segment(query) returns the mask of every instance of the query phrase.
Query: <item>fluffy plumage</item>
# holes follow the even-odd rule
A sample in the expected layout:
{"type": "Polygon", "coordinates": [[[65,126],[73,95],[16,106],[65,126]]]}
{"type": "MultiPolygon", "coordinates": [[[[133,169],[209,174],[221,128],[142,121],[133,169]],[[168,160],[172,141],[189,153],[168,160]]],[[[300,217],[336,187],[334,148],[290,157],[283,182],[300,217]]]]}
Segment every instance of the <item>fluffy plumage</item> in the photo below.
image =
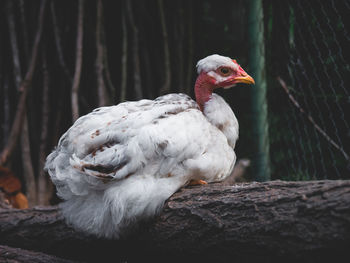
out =
{"type": "MultiPolygon", "coordinates": [[[[57,188],[58,194],[64,201],[61,205],[63,213],[68,222],[78,229],[100,236],[117,239],[130,226],[140,221],[154,216],[161,208],[166,200],[181,187],[193,180],[204,180],[208,182],[221,181],[231,173],[236,159],[234,148],[238,135],[238,123],[232,110],[220,96],[214,93],[207,97],[204,91],[201,101],[197,102],[183,94],[169,94],[156,99],[122,103],[116,106],[99,108],[77,120],[73,125],[61,138],[57,147],[47,158],[46,168],[57,188]]],[[[217,71],[221,64],[217,61],[220,56],[216,55],[214,60],[210,57],[200,61],[197,66],[199,73],[212,78],[208,73],[217,71]]],[[[196,83],[199,89],[207,82],[203,79],[196,83]]],[[[238,65],[233,64],[232,71],[237,71],[238,65]]],[[[212,85],[221,86],[217,83],[212,85]]]]}

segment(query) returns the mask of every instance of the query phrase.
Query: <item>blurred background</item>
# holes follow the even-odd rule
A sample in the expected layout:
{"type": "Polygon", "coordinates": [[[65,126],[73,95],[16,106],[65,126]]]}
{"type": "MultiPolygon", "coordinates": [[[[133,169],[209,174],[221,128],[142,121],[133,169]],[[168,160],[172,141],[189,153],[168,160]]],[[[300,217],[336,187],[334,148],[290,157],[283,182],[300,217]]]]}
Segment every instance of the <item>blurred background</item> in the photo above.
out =
{"type": "Polygon", "coordinates": [[[52,198],[53,187],[43,169],[46,157],[56,145],[60,137],[72,124],[77,117],[83,115],[100,106],[117,104],[125,100],[153,99],[160,95],[172,92],[183,92],[192,96],[196,74],[195,65],[199,59],[215,53],[237,59],[238,63],[256,80],[256,86],[238,86],[229,90],[218,91],[232,107],[240,123],[240,137],[236,150],[238,159],[245,159],[244,180],[276,180],[350,179],[350,68],[349,64],[350,30],[349,23],[350,1],[340,0],[281,1],[269,0],[186,0],[171,1],[167,0],[130,1],[84,0],[68,1],[40,0],[2,0],[0,7],[0,188],[10,197],[21,191],[28,197],[29,205],[48,204],[52,198]],[[16,177],[16,184],[9,185],[10,176],[16,177]]]}

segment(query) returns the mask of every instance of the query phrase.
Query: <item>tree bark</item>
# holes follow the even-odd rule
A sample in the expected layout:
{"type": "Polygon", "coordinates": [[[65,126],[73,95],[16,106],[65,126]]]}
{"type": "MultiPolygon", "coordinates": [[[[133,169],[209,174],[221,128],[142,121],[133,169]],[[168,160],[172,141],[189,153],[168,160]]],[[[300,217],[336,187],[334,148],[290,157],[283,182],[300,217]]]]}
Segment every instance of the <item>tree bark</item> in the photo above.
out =
{"type": "Polygon", "coordinates": [[[26,262],[30,263],[34,262],[39,263],[48,263],[46,262],[55,263],[65,263],[74,262],[72,261],[63,259],[53,256],[38,252],[30,251],[18,248],[14,248],[6,246],[1,246],[0,244],[0,261],[3,262],[26,262]]]}
{"type": "Polygon", "coordinates": [[[350,241],[350,181],[326,181],[292,182],[277,181],[261,183],[247,183],[228,186],[213,184],[206,186],[183,188],[169,199],[160,215],[152,222],[144,224],[129,237],[118,241],[98,239],[75,231],[66,225],[57,207],[36,208],[27,210],[14,210],[6,209],[0,210],[0,244],[43,252],[74,260],[92,261],[110,257],[115,261],[132,261],[138,258],[171,261],[195,259],[199,261],[212,262],[244,261],[269,262],[318,262],[331,259],[335,262],[348,253],[348,245],[350,241]]]}
{"type": "Polygon", "coordinates": [[[79,116],[79,106],[78,93],[79,89],[81,72],[82,68],[83,52],[83,30],[84,8],[84,0],[79,0],[78,5],[78,11],[77,30],[76,53],[75,71],[73,79],[71,99],[72,115],[72,121],[74,122],[79,116]]]}

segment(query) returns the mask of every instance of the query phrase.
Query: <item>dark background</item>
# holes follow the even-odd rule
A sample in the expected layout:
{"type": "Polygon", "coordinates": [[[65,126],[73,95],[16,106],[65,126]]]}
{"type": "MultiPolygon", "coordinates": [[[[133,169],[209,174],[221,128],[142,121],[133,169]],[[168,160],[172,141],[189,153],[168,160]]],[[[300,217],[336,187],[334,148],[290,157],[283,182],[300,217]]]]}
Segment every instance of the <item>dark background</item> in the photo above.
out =
{"type": "MultiPolygon", "coordinates": [[[[42,170],[45,157],[57,143],[60,136],[71,126],[73,121],[71,103],[73,81],[76,71],[79,4],[83,2],[83,31],[81,71],[78,98],[79,114],[83,115],[100,106],[117,104],[122,101],[146,98],[153,99],[162,94],[172,92],[183,92],[193,96],[193,88],[196,76],[195,64],[199,59],[215,53],[235,58],[249,74],[250,70],[248,41],[255,38],[248,31],[249,1],[237,0],[193,1],[54,1],[46,1],[41,39],[36,65],[26,102],[27,121],[21,132],[18,145],[6,164],[10,167],[28,188],[28,176],[34,179],[35,191],[51,192],[51,187],[45,178],[45,186],[40,188],[40,180],[46,176],[42,170]]],[[[350,146],[349,117],[350,103],[349,78],[350,74],[349,57],[349,23],[346,18],[350,10],[349,1],[282,1],[262,0],[264,18],[260,21],[265,40],[261,47],[265,52],[265,80],[267,84],[268,129],[269,139],[271,179],[298,180],[349,178],[349,156],[350,146]],[[276,79],[282,77],[299,106],[295,105],[276,79]]],[[[6,148],[21,93],[17,79],[24,79],[30,63],[31,52],[37,30],[41,1],[5,0],[0,2],[0,150],[6,148]],[[16,67],[14,58],[16,51],[19,63],[16,67]]],[[[237,145],[238,158],[255,159],[253,140],[252,88],[242,85],[229,90],[218,91],[232,107],[240,123],[240,139],[237,145]]],[[[254,161],[244,176],[249,180],[254,180],[254,161]]]]}

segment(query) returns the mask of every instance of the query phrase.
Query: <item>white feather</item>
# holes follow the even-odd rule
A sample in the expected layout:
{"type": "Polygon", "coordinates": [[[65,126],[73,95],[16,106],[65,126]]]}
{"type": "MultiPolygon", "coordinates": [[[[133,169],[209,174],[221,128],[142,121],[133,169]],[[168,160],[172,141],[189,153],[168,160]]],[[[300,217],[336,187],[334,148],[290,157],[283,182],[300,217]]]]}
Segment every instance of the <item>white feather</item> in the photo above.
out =
{"type": "Polygon", "coordinates": [[[199,60],[196,66],[197,68],[197,73],[199,74],[202,72],[208,72],[213,73],[210,71],[214,71],[220,67],[225,66],[229,67],[235,70],[238,70],[238,66],[237,64],[233,62],[231,58],[215,54],[213,55],[207,56],[206,58],[199,60]]]}
{"type": "MultiPolygon", "coordinates": [[[[231,173],[236,160],[234,148],[238,135],[238,123],[231,109],[219,95],[213,94],[205,106],[204,114],[199,109],[197,103],[184,94],[170,94],[156,99],[122,103],[116,106],[99,108],[77,120],[74,124],[61,138],[57,147],[47,158],[46,168],[57,188],[58,194],[64,201],[61,205],[63,213],[68,223],[83,231],[107,238],[118,238],[132,225],[142,220],[152,217],[160,210],[167,198],[191,180],[204,180],[208,182],[221,181],[231,173]]],[[[205,66],[200,63],[199,68],[205,66]]]]}

